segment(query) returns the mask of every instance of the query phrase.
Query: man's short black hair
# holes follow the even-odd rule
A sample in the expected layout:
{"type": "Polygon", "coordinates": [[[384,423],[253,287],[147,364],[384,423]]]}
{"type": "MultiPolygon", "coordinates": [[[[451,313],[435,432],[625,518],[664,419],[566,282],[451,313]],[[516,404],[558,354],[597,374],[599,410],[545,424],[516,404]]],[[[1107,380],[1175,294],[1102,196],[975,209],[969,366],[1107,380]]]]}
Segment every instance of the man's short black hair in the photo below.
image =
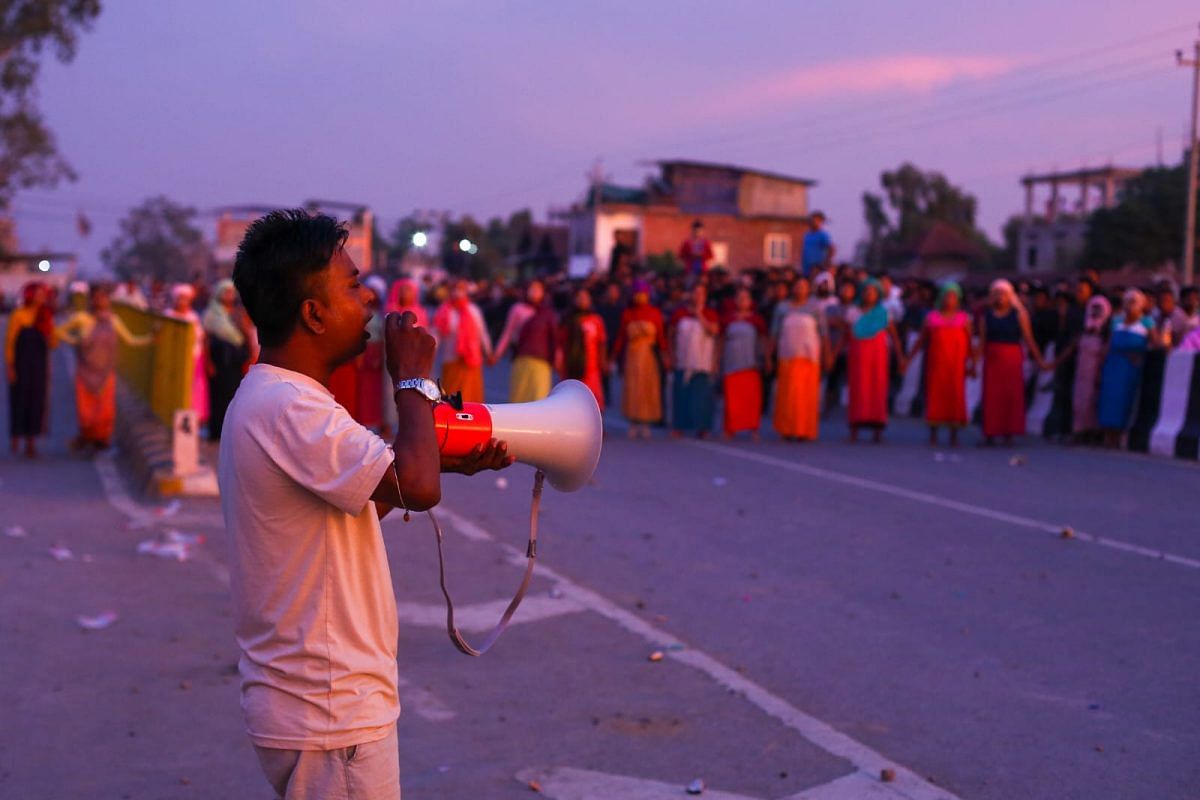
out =
{"type": "Polygon", "coordinates": [[[348,236],[347,228],[331,216],[311,213],[301,209],[274,211],[254,221],[249,227],[238,249],[233,272],[233,280],[246,311],[257,328],[260,344],[264,347],[280,346],[287,340],[298,321],[301,304],[311,294],[311,279],[327,267],[337,250],[343,246],[348,236]]]}

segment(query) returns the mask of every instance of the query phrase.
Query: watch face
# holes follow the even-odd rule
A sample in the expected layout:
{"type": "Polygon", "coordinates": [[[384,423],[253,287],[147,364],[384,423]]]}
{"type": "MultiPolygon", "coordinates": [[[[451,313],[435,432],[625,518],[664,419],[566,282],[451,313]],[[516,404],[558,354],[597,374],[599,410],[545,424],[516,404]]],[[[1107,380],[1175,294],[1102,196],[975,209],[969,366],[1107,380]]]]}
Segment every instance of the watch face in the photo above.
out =
{"type": "Polygon", "coordinates": [[[434,381],[430,379],[422,379],[420,387],[420,392],[427,398],[432,401],[438,401],[441,397],[441,393],[438,384],[434,381]]]}

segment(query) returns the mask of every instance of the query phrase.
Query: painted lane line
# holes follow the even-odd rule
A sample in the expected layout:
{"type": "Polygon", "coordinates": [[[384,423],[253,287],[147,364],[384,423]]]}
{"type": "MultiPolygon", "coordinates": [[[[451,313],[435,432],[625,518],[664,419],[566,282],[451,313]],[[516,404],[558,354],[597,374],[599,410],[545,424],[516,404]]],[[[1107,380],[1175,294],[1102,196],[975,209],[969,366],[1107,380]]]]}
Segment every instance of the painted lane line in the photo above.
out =
{"type": "Polygon", "coordinates": [[[805,790],[781,800],[886,800],[895,796],[888,793],[887,786],[871,776],[856,772],[823,785],[805,790]]]}
{"type": "MultiPolygon", "coordinates": [[[[674,800],[684,795],[684,785],[567,767],[545,769],[532,768],[523,770],[516,775],[516,781],[528,785],[535,780],[540,786],[540,793],[553,800],[596,800],[600,798],[619,798],[623,800],[674,800]]],[[[705,789],[703,796],[709,800],[761,800],[749,796],[705,789]]]]}
{"type": "MultiPolygon", "coordinates": [[[[164,520],[157,515],[155,508],[138,503],[127,491],[121,479],[113,455],[109,453],[101,453],[94,456],[93,463],[103,491],[109,505],[146,532],[153,532],[158,524],[178,524],[183,517],[179,515],[164,520]]],[[[228,588],[231,580],[228,567],[219,561],[206,549],[201,548],[194,552],[191,560],[204,566],[218,583],[228,588]]]]}
{"type": "Polygon", "coordinates": [[[456,717],[456,713],[431,692],[413,684],[401,675],[398,679],[398,687],[402,698],[402,702],[405,708],[411,707],[416,714],[427,721],[436,722],[448,721],[456,717]]]}
{"type": "MultiPolygon", "coordinates": [[[[719,685],[740,696],[820,749],[846,760],[866,775],[879,775],[884,768],[892,768],[896,774],[896,781],[883,786],[888,792],[884,797],[912,800],[959,800],[956,796],[926,781],[917,774],[806,713],[712,657],[689,645],[540,562],[537,573],[556,582],[565,599],[570,599],[580,606],[610,620],[627,631],[640,637],[672,658],[703,673],[719,685]]],[[[524,551],[495,539],[488,533],[489,539],[504,551],[510,563],[522,568],[526,561],[524,551]]],[[[460,523],[474,525],[475,533],[487,532],[458,513],[441,505],[438,513],[458,531],[460,523]]]]}
{"type": "MultiPolygon", "coordinates": [[[[705,441],[687,440],[688,444],[738,458],[780,468],[829,481],[890,495],[1042,532],[1061,535],[1064,528],[1063,523],[1054,523],[988,508],[981,506],[850,474],[798,463],[785,459],[705,441]]],[[[1073,530],[1073,538],[1112,549],[1193,568],[1200,569],[1200,559],[1186,557],[1104,536],[1073,530]]]]}
{"type": "MultiPolygon", "coordinates": [[[[525,598],[520,607],[520,613],[513,617],[511,624],[535,622],[586,610],[568,597],[554,598],[543,595],[532,595],[525,598]]],[[[463,632],[490,632],[509,604],[510,599],[455,606],[455,624],[463,632]]],[[[422,604],[397,601],[397,609],[401,623],[423,627],[446,628],[446,608],[444,604],[422,604]]]]}

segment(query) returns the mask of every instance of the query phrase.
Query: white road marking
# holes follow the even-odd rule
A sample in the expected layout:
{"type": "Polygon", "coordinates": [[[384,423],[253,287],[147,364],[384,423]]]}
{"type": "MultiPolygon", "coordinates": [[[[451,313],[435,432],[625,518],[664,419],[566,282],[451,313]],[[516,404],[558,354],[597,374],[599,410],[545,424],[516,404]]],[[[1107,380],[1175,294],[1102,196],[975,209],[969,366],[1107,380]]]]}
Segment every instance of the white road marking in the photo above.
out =
{"type": "Polygon", "coordinates": [[[891,800],[897,796],[889,791],[888,785],[873,776],[867,775],[861,772],[855,772],[823,785],[809,789],[781,800],[891,800]]]}
{"type": "Polygon", "coordinates": [[[412,684],[401,676],[398,681],[402,705],[404,709],[412,709],[419,716],[428,721],[437,722],[443,722],[455,718],[456,713],[439,699],[436,695],[421,687],[412,684]]]}
{"type": "MultiPolygon", "coordinates": [[[[510,598],[493,601],[455,606],[455,623],[461,632],[487,632],[494,627],[510,602],[510,598]]],[[[511,620],[511,624],[534,622],[583,611],[583,607],[565,596],[556,599],[543,595],[529,595],[523,601],[518,612],[511,620]]],[[[398,602],[397,606],[400,622],[425,627],[444,628],[446,624],[446,607],[442,604],[423,604],[398,602]]]]}
{"type": "MultiPolygon", "coordinates": [[[[183,515],[179,515],[163,518],[156,514],[156,508],[139,503],[126,491],[111,453],[101,453],[94,456],[93,463],[109,506],[128,517],[131,523],[146,530],[153,530],[158,523],[169,523],[174,527],[187,518],[183,515]]],[[[216,581],[227,588],[230,584],[230,574],[228,568],[203,550],[197,550],[192,560],[202,563],[216,581]]]]}
{"type": "MultiPolygon", "coordinates": [[[[686,784],[672,784],[646,779],[615,775],[568,767],[545,769],[526,769],[517,774],[516,780],[524,784],[535,781],[541,786],[540,793],[553,800],[611,800],[617,798],[621,800],[675,800],[686,796],[685,791],[686,784]]],[[[758,800],[749,796],[705,789],[702,796],[710,800],[758,800]]]]}
{"type": "MultiPolygon", "coordinates": [[[[743,450],[707,441],[687,440],[688,444],[738,458],[788,470],[834,482],[928,504],[976,516],[1061,536],[1065,523],[1054,523],[996,510],[921,491],[917,491],[875,480],[804,464],[752,451],[743,450]]],[[[1200,559],[1190,558],[1100,535],[1074,530],[1072,538],[1117,550],[1193,568],[1200,569],[1200,559]]]]}
{"type": "MultiPolygon", "coordinates": [[[[740,696],[827,753],[847,760],[866,775],[879,775],[884,768],[892,768],[896,774],[895,782],[880,786],[889,792],[885,797],[912,800],[959,800],[956,796],[927,782],[917,774],[795,707],[702,651],[688,648],[684,642],[571,580],[550,567],[539,563],[538,574],[557,582],[563,597],[614,622],[625,630],[642,638],[669,657],[698,670],[723,687],[740,696]]],[[[438,512],[456,531],[464,523],[487,535],[514,566],[523,567],[526,562],[524,551],[495,539],[484,529],[443,506],[438,512]]],[[[522,614],[518,610],[514,622],[522,614]]]]}

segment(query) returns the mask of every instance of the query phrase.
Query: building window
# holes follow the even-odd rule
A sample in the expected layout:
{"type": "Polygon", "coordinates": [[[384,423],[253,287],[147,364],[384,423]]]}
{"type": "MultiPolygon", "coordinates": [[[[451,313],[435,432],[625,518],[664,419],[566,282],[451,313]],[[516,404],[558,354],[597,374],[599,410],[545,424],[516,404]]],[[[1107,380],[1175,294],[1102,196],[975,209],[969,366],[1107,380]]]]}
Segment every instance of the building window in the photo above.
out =
{"type": "Polygon", "coordinates": [[[791,236],[787,234],[772,233],[765,235],[764,244],[764,261],[767,266],[789,266],[792,260],[791,236]]]}
{"type": "Polygon", "coordinates": [[[1036,245],[1028,248],[1027,255],[1027,268],[1032,269],[1036,267],[1038,259],[1037,258],[1038,253],[1036,245]]]}

